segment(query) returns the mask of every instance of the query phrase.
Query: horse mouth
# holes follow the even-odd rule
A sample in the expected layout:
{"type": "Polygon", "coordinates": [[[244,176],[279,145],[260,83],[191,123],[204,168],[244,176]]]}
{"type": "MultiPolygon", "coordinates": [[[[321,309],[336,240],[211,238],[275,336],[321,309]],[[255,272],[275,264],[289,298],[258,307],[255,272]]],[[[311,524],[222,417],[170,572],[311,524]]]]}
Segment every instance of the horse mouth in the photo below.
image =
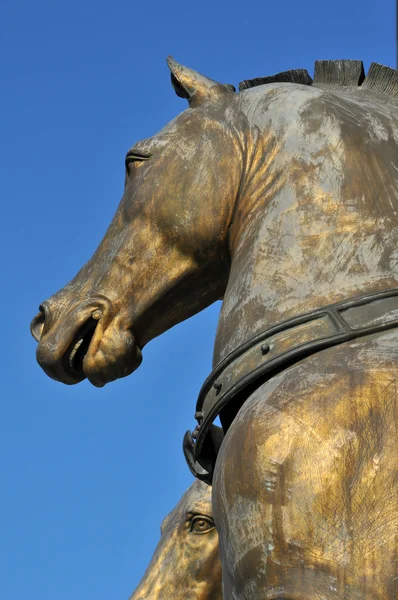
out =
{"type": "Polygon", "coordinates": [[[84,359],[89,349],[90,344],[94,335],[98,321],[91,317],[80,327],[68,348],[63,358],[63,366],[65,371],[71,376],[79,381],[83,380],[86,376],[83,369],[83,365],[84,359]]]}

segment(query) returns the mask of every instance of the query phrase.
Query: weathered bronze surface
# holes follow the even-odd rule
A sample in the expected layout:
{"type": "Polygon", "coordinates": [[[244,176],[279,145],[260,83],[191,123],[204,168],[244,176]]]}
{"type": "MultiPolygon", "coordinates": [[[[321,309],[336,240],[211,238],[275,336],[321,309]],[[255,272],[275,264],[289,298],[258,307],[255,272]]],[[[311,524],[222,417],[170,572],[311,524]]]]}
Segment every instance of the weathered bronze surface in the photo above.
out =
{"type": "MultiPolygon", "coordinates": [[[[36,357],[48,375],[65,383],[76,383],[86,377],[97,387],[128,374],[140,365],[142,348],[151,339],[220,298],[224,298],[214,350],[214,365],[255,335],[283,321],[341,301],[398,287],[398,75],[394,70],[374,64],[365,78],[360,61],[320,61],[313,80],[301,70],[243,84],[239,93],[170,60],[173,84],[178,95],[188,98],[190,107],[158,134],[135,145],[127,155],[125,192],[111,226],[93,257],[66,287],[44,303],[31,328],[39,343],[36,357]]],[[[217,459],[213,488],[213,509],[220,541],[225,599],[397,600],[398,594],[398,564],[397,381],[398,329],[361,336],[315,352],[246,390],[243,407],[226,406],[220,417],[227,432],[217,459]]]]}
{"type": "Polygon", "coordinates": [[[164,519],[161,529],[161,538],[150,563],[141,581],[129,600],[222,600],[222,585],[221,564],[218,547],[218,536],[214,524],[211,502],[211,487],[197,480],[190,487],[170,514],[164,519]]]}
{"type": "Polygon", "coordinates": [[[183,439],[183,449],[190,470],[198,478],[211,484],[218,451],[223,440],[224,434],[243,403],[253,390],[282,370],[319,351],[352,340],[398,327],[398,287],[387,291],[368,294],[315,310],[297,317],[285,320],[277,325],[267,329],[239,346],[215,367],[203,385],[198,398],[195,416],[199,424],[192,433],[188,430],[183,439]],[[219,414],[222,420],[223,431],[212,423],[219,414]]]}

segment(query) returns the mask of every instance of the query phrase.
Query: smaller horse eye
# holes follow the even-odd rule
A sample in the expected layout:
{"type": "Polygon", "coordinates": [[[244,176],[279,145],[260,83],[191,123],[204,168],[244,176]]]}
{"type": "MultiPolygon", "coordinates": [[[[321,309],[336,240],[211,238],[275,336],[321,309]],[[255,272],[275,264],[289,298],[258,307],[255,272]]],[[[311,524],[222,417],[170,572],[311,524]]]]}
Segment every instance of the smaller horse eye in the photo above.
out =
{"type": "Polygon", "coordinates": [[[198,515],[192,518],[189,531],[191,533],[206,533],[211,530],[214,529],[215,525],[213,520],[206,516],[198,515]]]}
{"type": "Polygon", "coordinates": [[[138,153],[129,152],[126,157],[125,162],[126,168],[126,170],[131,163],[140,163],[148,160],[150,157],[149,155],[137,154],[138,153]]]}

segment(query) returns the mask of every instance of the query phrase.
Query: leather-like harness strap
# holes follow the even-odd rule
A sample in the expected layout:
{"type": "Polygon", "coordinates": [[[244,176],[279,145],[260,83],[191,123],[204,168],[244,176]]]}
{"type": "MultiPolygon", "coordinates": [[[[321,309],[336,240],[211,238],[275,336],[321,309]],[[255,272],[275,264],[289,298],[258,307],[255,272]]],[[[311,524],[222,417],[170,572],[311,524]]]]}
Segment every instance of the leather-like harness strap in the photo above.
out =
{"type": "Polygon", "coordinates": [[[193,433],[187,432],[184,438],[183,449],[189,468],[196,477],[210,484],[218,451],[222,443],[223,431],[212,423],[223,409],[239,396],[239,404],[237,411],[246,399],[244,392],[250,387],[249,394],[253,392],[255,384],[260,385],[269,380],[274,374],[306,357],[319,351],[356,338],[398,327],[398,288],[362,296],[316,310],[284,321],[267,329],[241,345],[218,364],[206,380],[199,394],[195,416],[199,424],[193,433]]]}

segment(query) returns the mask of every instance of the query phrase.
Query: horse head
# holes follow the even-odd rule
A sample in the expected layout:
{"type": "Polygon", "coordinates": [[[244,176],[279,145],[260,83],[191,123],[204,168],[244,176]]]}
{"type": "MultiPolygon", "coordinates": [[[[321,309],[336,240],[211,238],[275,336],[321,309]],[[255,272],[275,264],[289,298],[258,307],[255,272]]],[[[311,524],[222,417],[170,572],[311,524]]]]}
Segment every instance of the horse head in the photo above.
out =
{"type": "Polygon", "coordinates": [[[130,600],[159,600],[163,599],[184,600],[188,599],[207,600],[222,600],[221,565],[218,549],[218,535],[214,525],[211,501],[211,487],[196,480],[185,493],[178,504],[164,520],[161,529],[161,538],[150,563],[142,579],[130,600]]]}
{"type": "Polygon", "coordinates": [[[127,153],[125,190],[120,204],[107,232],[92,258],[65,287],[42,304],[38,315],[32,321],[31,332],[39,344],[37,350],[38,362],[50,377],[68,384],[75,384],[87,377],[96,387],[129,374],[138,367],[142,359],[141,350],[148,341],[222,297],[227,282],[229,266],[228,232],[239,182],[239,158],[237,136],[228,122],[228,107],[234,95],[232,86],[220,84],[169,59],[172,81],[176,94],[189,100],[189,107],[155,136],[135,144],[127,153]]]}

